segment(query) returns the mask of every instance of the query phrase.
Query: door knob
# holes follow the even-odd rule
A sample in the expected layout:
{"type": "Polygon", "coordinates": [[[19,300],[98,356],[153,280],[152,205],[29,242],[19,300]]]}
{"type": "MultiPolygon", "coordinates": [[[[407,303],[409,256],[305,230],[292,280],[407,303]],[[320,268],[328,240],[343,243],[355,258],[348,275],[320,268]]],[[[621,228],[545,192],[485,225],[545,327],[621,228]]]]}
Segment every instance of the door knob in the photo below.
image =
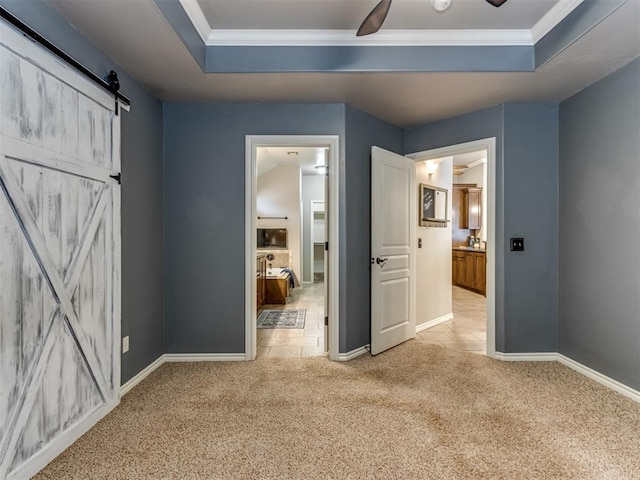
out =
{"type": "Polygon", "coordinates": [[[387,262],[388,258],[382,258],[378,257],[377,256],[376,261],[377,264],[382,266],[387,262]]]}

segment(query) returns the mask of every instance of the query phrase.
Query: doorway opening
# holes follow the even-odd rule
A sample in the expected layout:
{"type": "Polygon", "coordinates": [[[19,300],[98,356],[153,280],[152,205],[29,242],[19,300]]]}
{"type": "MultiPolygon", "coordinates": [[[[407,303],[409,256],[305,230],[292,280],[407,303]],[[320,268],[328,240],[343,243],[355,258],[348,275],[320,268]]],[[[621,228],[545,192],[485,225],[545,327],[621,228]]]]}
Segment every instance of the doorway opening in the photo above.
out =
{"type": "Polygon", "coordinates": [[[246,238],[245,309],[246,323],[245,340],[247,361],[263,356],[280,357],[325,356],[337,361],[338,349],[338,136],[247,136],[246,149],[246,238]]]}
{"type": "Polygon", "coordinates": [[[437,314],[438,302],[425,303],[422,309],[417,305],[417,332],[423,341],[442,345],[451,348],[495,356],[495,193],[496,177],[495,138],[480,140],[407,155],[416,161],[417,182],[446,190],[448,194],[448,221],[445,228],[434,228],[430,225],[419,229],[418,252],[418,289],[421,283],[420,272],[425,291],[438,292],[438,301],[442,303],[437,314]],[[432,274],[435,269],[442,272],[437,277],[432,274]],[[420,268],[421,256],[424,269],[420,268]]]}

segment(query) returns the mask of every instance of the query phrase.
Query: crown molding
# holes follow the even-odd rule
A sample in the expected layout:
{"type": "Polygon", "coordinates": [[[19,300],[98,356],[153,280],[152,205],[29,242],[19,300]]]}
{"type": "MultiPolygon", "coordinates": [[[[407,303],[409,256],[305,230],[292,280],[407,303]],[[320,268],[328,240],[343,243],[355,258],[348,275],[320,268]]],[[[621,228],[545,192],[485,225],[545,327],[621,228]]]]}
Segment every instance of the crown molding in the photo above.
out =
{"type": "Polygon", "coordinates": [[[375,36],[363,37],[356,37],[356,30],[249,30],[213,29],[206,40],[206,46],[508,46],[532,46],[533,44],[529,30],[386,30],[378,32],[375,36]]]}
{"type": "Polygon", "coordinates": [[[212,31],[212,28],[197,1],[198,0],[179,0],[182,7],[205,44],[212,31]]]}
{"type": "Polygon", "coordinates": [[[559,2],[553,7],[534,25],[530,31],[531,37],[534,44],[538,42],[580,5],[585,0],[559,0],[559,2]]]}

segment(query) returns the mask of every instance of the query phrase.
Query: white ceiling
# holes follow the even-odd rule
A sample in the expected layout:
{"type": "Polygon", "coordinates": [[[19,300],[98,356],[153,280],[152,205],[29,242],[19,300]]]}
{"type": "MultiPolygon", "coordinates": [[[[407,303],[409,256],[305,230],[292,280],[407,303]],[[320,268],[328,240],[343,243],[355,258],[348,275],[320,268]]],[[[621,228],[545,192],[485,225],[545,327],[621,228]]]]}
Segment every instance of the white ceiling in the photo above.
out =
{"type": "Polygon", "coordinates": [[[302,175],[319,175],[324,173],[315,168],[316,165],[326,165],[326,149],[322,148],[304,147],[259,147],[257,150],[257,156],[256,160],[257,166],[257,176],[259,177],[276,167],[300,167],[302,175]]]}
{"type": "MultiPolygon", "coordinates": [[[[223,74],[204,74],[152,0],[47,0],[50,4],[125,70],[161,100],[169,102],[285,102],[315,103],[326,102],[346,103],[398,126],[412,126],[507,102],[560,102],[640,56],[640,0],[631,0],[550,62],[533,73],[371,73],[223,74]]],[[[511,0],[497,11],[523,0],[511,0]]],[[[222,3],[249,3],[243,0],[230,0],[222,3]]],[[[339,0],[322,0],[322,4],[334,4],[339,0]]],[[[458,3],[477,1],[482,4],[481,0],[453,0],[458,3]]],[[[402,6],[403,1],[397,0],[392,6],[402,6]]],[[[304,4],[310,4],[312,0],[300,0],[304,4]]],[[[271,3],[263,0],[255,3],[271,3]]]]}
{"type": "MultiPolygon", "coordinates": [[[[356,30],[367,15],[380,0],[197,0],[211,27],[215,29],[283,29],[356,30]]],[[[559,0],[511,0],[499,8],[494,7],[483,0],[453,0],[450,8],[445,12],[438,12],[434,10],[429,0],[395,0],[392,4],[383,29],[531,29],[559,0]]]]}

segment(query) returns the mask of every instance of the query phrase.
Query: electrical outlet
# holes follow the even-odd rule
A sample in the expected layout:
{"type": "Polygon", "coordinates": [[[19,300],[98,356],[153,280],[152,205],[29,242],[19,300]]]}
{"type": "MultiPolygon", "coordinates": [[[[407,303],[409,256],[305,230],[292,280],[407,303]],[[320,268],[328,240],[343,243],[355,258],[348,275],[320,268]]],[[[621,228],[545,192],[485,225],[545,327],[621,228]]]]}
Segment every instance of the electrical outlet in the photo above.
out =
{"type": "Polygon", "coordinates": [[[122,340],[122,353],[127,353],[129,350],[129,336],[125,336],[122,340]]]}
{"type": "Polygon", "coordinates": [[[511,238],[510,241],[510,250],[513,251],[524,251],[524,238],[511,238]]]}

